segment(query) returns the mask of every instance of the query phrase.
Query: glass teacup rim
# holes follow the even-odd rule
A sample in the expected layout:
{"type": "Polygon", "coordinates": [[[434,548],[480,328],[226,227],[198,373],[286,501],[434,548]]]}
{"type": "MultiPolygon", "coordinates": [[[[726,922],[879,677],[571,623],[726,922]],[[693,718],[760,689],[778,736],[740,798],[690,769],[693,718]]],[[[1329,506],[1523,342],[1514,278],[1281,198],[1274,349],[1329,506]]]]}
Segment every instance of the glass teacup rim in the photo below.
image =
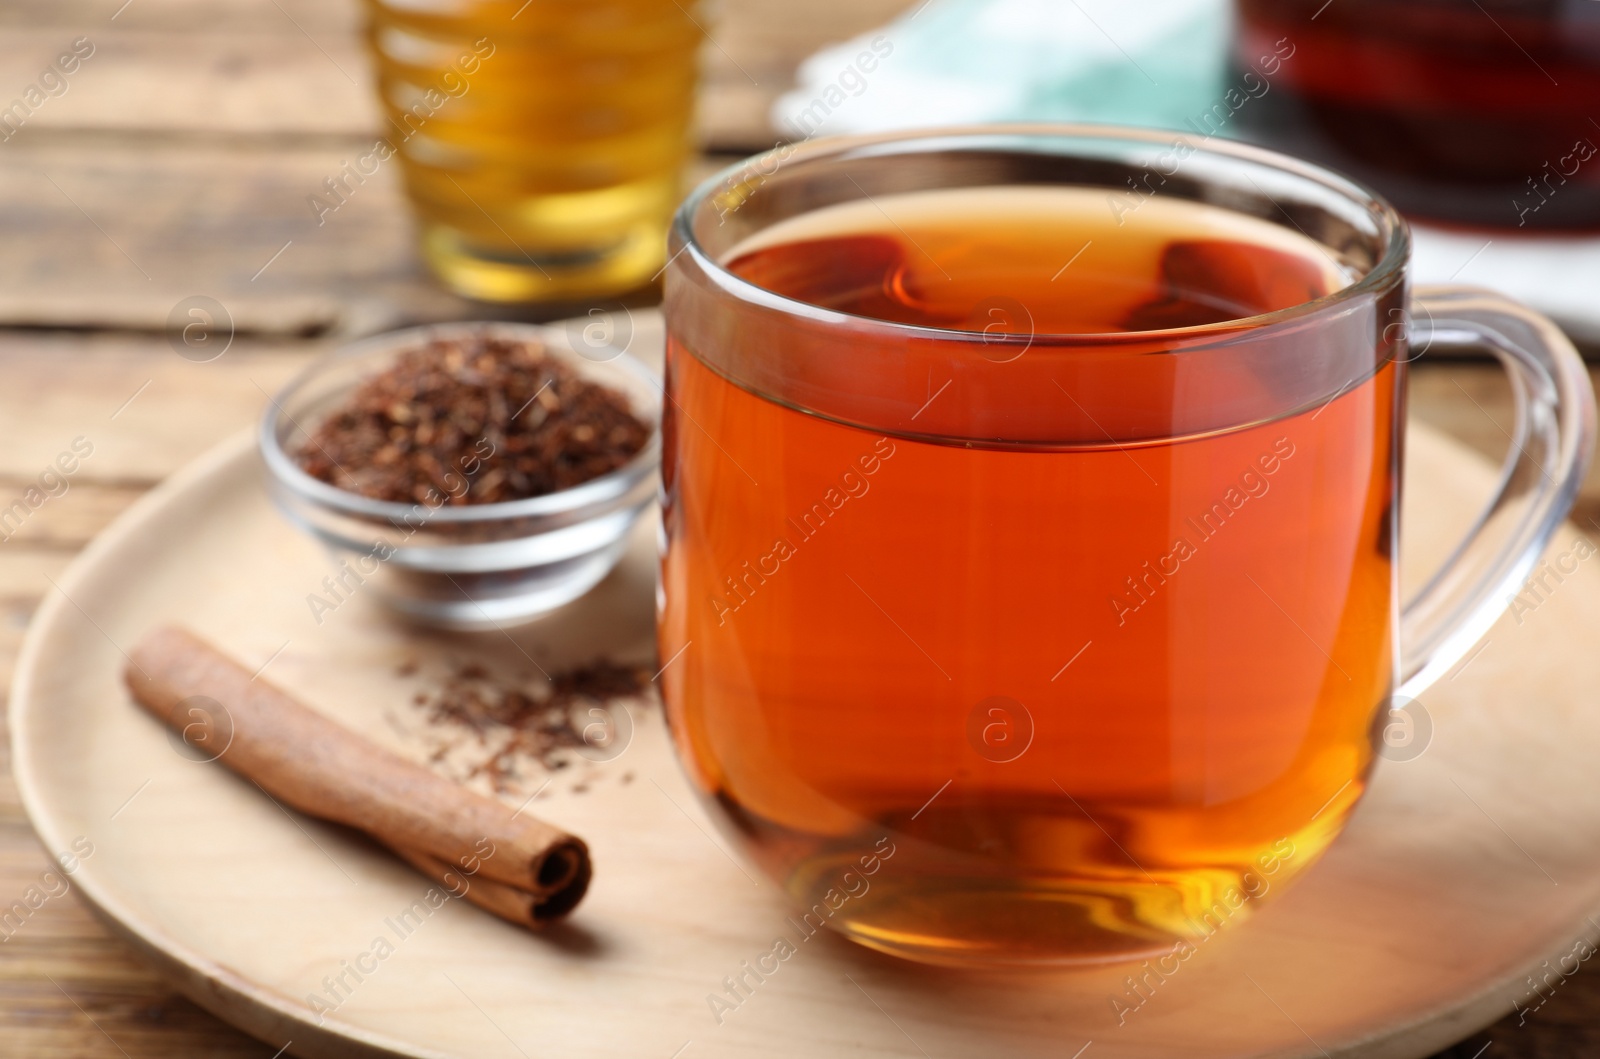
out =
{"type": "Polygon", "coordinates": [[[667,271],[679,255],[690,257],[701,272],[732,298],[793,316],[893,336],[948,342],[1082,344],[1104,345],[1193,338],[1202,340],[1289,323],[1386,290],[1402,279],[1410,257],[1409,227],[1399,212],[1373,188],[1325,167],[1261,147],[1170,130],[1090,123],[1038,123],[1034,122],[918,128],[882,133],[822,137],[779,145],[733,164],[703,180],[673,214],[667,271]],[[903,323],[829,309],[771,291],[732,272],[708,252],[694,233],[696,219],[710,204],[715,192],[743,174],[848,157],[879,148],[923,142],[930,151],[963,143],[1017,141],[1017,146],[1074,140],[1118,140],[1157,147],[1183,144],[1229,163],[1255,163],[1325,187],[1371,215],[1384,241],[1381,255],[1367,272],[1327,295],[1271,312],[1205,324],[1155,330],[1082,333],[1054,332],[1008,335],[903,323]],[[767,170],[760,167],[769,160],[775,163],[767,170]]]}

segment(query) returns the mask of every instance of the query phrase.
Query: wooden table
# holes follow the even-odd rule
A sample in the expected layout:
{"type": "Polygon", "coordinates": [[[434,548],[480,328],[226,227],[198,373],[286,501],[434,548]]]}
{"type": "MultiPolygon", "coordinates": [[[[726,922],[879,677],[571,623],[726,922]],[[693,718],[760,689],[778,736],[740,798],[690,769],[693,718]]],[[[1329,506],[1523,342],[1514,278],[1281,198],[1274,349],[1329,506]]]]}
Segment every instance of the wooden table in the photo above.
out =
{"type": "MultiPolygon", "coordinates": [[[[412,247],[412,231],[391,169],[379,174],[321,228],[305,199],[369,138],[377,120],[357,35],[359,12],[348,0],[15,0],[0,12],[0,104],[23,93],[55,55],[85,37],[94,53],[0,150],[0,508],[20,496],[76,437],[94,446],[65,493],[40,506],[0,547],[0,676],[7,685],[18,644],[33,610],[80,548],[145,490],[221,438],[254,421],[267,395],[315,355],[345,337],[416,321],[485,316],[485,308],[451,296],[430,283],[412,247]],[[163,331],[174,306],[192,294],[213,297],[227,307],[237,333],[225,356],[206,364],[179,358],[163,331]]],[[[0,945],[0,1057],[270,1056],[273,1051],[222,1024],[167,988],[70,895],[50,899],[0,945]]],[[[706,168],[773,143],[765,112],[800,58],[824,44],[887,21],[907,0],[727,0],[711,28],[701,126],[706,168]]],[[[1497,457],[1507,443],[1510,399],[1496,367],[1464,362],[1420,365],[1414,376],[1413,413],[1497,457]]],[[[1587,1055],[1600,1041],[1600,976],[1578,973],[1524,1028],[1512,1018],[1444,1053],[1452,1057],[1517,1056],[1587,1055]]],[[[18,803],[6,748],[0,744],[0,911],[22,898],[48,867],[18,803]]],[[[1575,518],[1600,530],[1600,489],[1592,477],[1575,518]]]]}

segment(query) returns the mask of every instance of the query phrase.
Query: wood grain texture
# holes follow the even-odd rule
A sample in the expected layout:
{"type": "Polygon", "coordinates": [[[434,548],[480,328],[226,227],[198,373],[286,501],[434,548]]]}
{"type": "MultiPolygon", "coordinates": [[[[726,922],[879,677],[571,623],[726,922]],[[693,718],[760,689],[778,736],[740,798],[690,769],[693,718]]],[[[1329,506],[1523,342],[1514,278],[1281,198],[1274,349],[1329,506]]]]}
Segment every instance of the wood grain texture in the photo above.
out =
{"type": "MultiPolygon", "coordinates": [[[[86,36],[96,51],[0,148],[0,197],[8,206],[0,230],[0,326],[162,330],[175,303],[194,294],[210,295],[227,308],[241,332],[270,335],[359,334],[416,321],[486,315],[485,309],[442,291],[428,277],[413,248],[414,234],[392,162],[370,177],[341,209],[318,220],[307,199],[378,134],[380,124],[360,43],[358,5],[248,0],[212,5],[190,0],[133,0],[126,7],[98,0],[14,5],[0,16],[0,110],[19,97],[63,48],[86,36]]],[[[690,165],[686,186],[737,155],[773,144],[767,117],[773,99],[790,86],[796,62],[819,46],[880,24],[905,5],[905,0],[788,5],[769,0],[730,0],[707,10],[700,140],[719,159],[690,165]]],[[[572,314],[574,306],[549,306],[536,310],[494,309],[488,315],[549,319],[572,314]]]]}
{"type": "MultiPolygon", "coordinates": [[[[304,199],[375,127],[378,115],[362,76],[358,3],[299,0],[20,0],[0,10],[0,106],[19,96],[63,47],[86,35],[97,51],[0,152],[0,328],[0,467],[0,498],[19,497],[74,435],[99,443],[66,494],[43,505],[0,550],[0,678],[7,686],[25,623],[74,553],[149,486],[257,414],[264,398],[323,346],[301,336],[357,334],[413,321],[492,315],[435,287],[419,265],[393,171],[383,171],[322,228],[314,227],[304,199]],[[240,337],[224,358],[208,365],[183,362],[160,334],[175,303],[192,294],[209,294],[227,306],[240,337]]],[[[269,1057],[274,1053],[183,1000],[69,896],[47,902],[0,949],[0,1055],[10,1057],[269,1057]]],[[[707,147],[740,153],[770,144],[766,113],[802,55],[890,18],[904,0],[832,0],[802,7],[766,0],[735,0],[710,20],[700,135],[707,147]]],[[[0,904],[21,898],[50,865],[21,814],[0,741],[0,904]]],[[[687,182],[732,159],[696,161],[687,182]]]]}
{"type": "Polygon", "coordinates": [[[81,438],[92,450],[69,478],[68,492],[39,506],[22,526],[23,537],[52,534],[43,528],[81,508],[73,492],[87,482],[147,487],[206,449],[207,439],[226,435],[254,422],[269,396],[327,346],[320,343],[285,344],[240,339],[217,360],[199,364],[179,357],[164,337],[109,334],[0,332],[0,359],[8,384],[0,388],[0,419],[14,432],[0,448],[0,495],[7,503],[81,438]]]}
{"type": "MultiPolygon", "coordinates": [[[[34,335],[0,353],[0,401],[9,395],[48,392],[57,403],[55,417],[25,420],[0,449],[6,486],[19,485],[59,440],[52,422],[89,422],[102,415],[110,397],[177,361],[169,386],[148,388],[139,400],[150,400],[149,415],[128,441],[132,455],[119,456],[108,441],[105,463],[86,462],[68,494],[41,507],[16,540],[0,545],[0,677],[7,682],[26,619],[80,546],[138,492],[257,414],[264,401],[246,377],[263,379],[277,359],[276,380],[298,368],[312,351],[292,344],[232,351],[211,365],[187,365],[158,339],[34,335]],[[185,420],[183,409],[209,406],[232,408],[227,414],[185,420]],[[27,349],[41,337],[60,344],[27,349]]],[[[0,946],[0,1027],[21,1056],[271,1056],[267,1049],[195,1008],[136,959],[70,896],[46,902],[16,935],[0,946]]],[[[1509,396],[1496,368],[1486,364],[1422,364],[1413,373],[1413,416],[1461,436],[1486,456],[1498,456],[1505,442],[1499,424],[1510,425],[1509,396]]],[[[1490,1040],[1496,1055],[1548,1057],[1587,1054],[1584,1045],[1600,1042],[1600,979],[1590,971],[1570,978],[1524,1026],[1512,1017],[1444,1054],[1447,1059],[1470,1059],[1490,1040]]],[[[20,899],[50,865],[23,817],[0,754],[0,904],[20,899]]],[[[1600,492],[1591,480],[1582,502],[1588,511],[1600,511],[1600,492]]],[[[0,411],[8,423],[27,411],[19,396],[0,411]]]]}
{"type": "Polygon", "coordinates": [[[318,27],[302,35],[285,15],[263,27],[219,27],[213,20],[199,19],[176,28],[137,26],[132,17],[143,0],[138,0],[118,21],[8,28],[0,45],[0,107],[7,106],[30,84],[37,83],[44,68],[75,41],[87,40],[93,51],[66,80],[67,87],[31,114],[15,138],[19,143],[45,130],[124,130],[224,134],[235,139],[266,134],[361,139],[380,123],[367,60],[360,43],[346,27],[318,27]]]}
{"type": "MultiPolygon", "coordinates": [[[[28,124],[32,129],[129,130],[240,135],[283,134],[364,138],[380,124],[359,37],[361,18],[356,0],[326,4],[240,0],[211,5],[192,0],[135,0],[112,19],[123,0],[77,0],[53,5],[36,1],[8,6],[0,20],[9,30],[0,42],[0,104],[20,93],[65,44],[87,36],[97,48],[60,98],[50,100],[28,124]]],[[[823,46],[887,22],[908,5],[907,0],[831,0],[810,4],[787,4],[769,0],[724,0],[703,4],[696,15],[709,34],[702,51],[703,94],[697,126],[703,146],[715,150],[748,150],[772,145],[768,117],[772,102],[791,86],[797,61],[823,46]]]]}
{"type": "MultiPolygon", "coordinates": [[[[303,1054],[510,1054],[503,1041],[607,1058],[669,1052],[689,1037],[704,1056],[811,1056],[850,1045],[866,1055],[912,1055],[882,1012],[944,1054],[1057,1055],[1091,1035],[1105,1057],[1315,1055],[1301,1031],[1334,1055],[1409,1057],[1508,1009],[1522,972],[1590,937],[1600,859],[1589,837],[1600,824],[1585,759],[1571,749],[1600,730],[1582,700],[1598,664],[1569,646],[1600,610],[1600,576],[1582,570],[1528,621],[1504,619],[1464,679],[1427,693],[1437,729],[1428,753],[1413,763],[1383,763],[1364,807],[1324,863],[1248,928],[1215,942],[1125,1027],[1105,1005],[1126,971],[1088,967],[1046,976],[948,976],[866,954],[824,933],[739,1015],[713,1026],[704,990],[782,925],[787,903],[717,852],[665,743],[658,713],[637,712],[629,756],[557,784],[540,813],[590,839],[599,864],[611,866],[572,925],[592,940],[580,951],[534,944],[530,935],[454,905],[348,997],[329,1020],[369,1049],[352,1052],[305,1020],[307,990],[416,895],[417,879],[368,844],[310,822],[296,823],[223,771],[175,758],[164,734],[119,698],[120,644],[174,612],[205,628],[248,667],[271,659],[273,680],[398,753],[424,757],[429,749],[384,719],[417,685],[396,664],[414,658],[430,673],[466,644],[397,629],[361,597],[326,624],[312,620],[301,597],[327,563],[316,546],[271,515],[244,435],[163,490],[163,505],[118,528],[49,608],[17,749],[26,748],[30,791],[53,850],[86,835],[96,847],[74,882],[137,927],[151,955],[163,953],[208,1003],[303,1054]],[[856,977],[870,1004],[844,982],[856,977]],[[440,991],[446,973],[461,989],[440,991]]],[[[471,652],[497,671],[536,655],[548,669],[588,656],[649,649],[655,548],[645,531],[607,585],[553,621],[473,643],[471,652]]],[[[1416,571],[1445,554],[1493,473],[1421,429],[1412,435],[1406,567],[1416,571]]]]}
{"type": "MultiPolygon", "coordinates": [[[[7,683],[27,619],[78,549],[148,487],[256,415],[270,391],[334,338],[412,321],[485,315],[485,310],[437,290],[417,263],[393,171],[382,171],[320,229],[312,224],[304,197],[369,135],[377,120],[359,47],[360,5],[348,0],[17,0],[0,8],[0,106],[19,96],[66,43],[88,35],[97,52],[0,152],[0,359],[0,501],[20,496],[73,436],[93,437],[97,448],[64,495],[41,506],[0,550],[0,681],[7,683]],[[159,333],[177,301],[197,292],[219,298],[233,315],[239,338],[223,359],[206,365],[183,362],[159,333]]],[[[271,1057],[273,1052],[181,999],[69,895],[47,901],[0,948],[0,1057],[271,1057]]],[[[699,162],[691,179],[728,157],[771,144],[767,112],[801,56],[891,18],[905,0],[823,0],[805,5],[768,0],[729,0],[712,12],[699,126],[703,144],[724,158],[699,162]]],[[[1511,1018],[1443,1053],[1449,1059],[1487,1058],[1590,1055],[1600,1046],[1600,976],[1588,968],[1565,982],[1524,1027],[1511,1018]]],[[[1413,376],[1413,414],[1495,457],[1503,450],[1510,409],[1498,370],[1484,365],[1423,365],[1413,376]]],[[[16,803],[6,746],[0,740],[0,907],[20,899],[50,865],[16,803]]],[[[1593,473],[1574,517],[1586,529],[1600,516],[1600,488],[1593,473]]]]}
{"type": "MultiPolygon", "coordinates": [[[[1480,362],[1454,361],[1429,362],[1425,357],[1412,371],[1410,386],[1412,417],[1461,440],[1486,457],[1498,461],[1505,457],[1516,422],[1508,380],[1498,365],[1480,362]]],[[[1600,461],[1591,462],[1583,488],[1569,518],[1584,532],[1600,535],[1600,461]]],[[[1591,384],[1600,383],[1600,367],[1590,367],[1591,384]]]]}
{"type": "MultiPolygon", "coordinates": [[[[200,294],[221,302],[237,333],[280,338],[364,334],[410,323],[465,318],[556,319],[583,311],[578,306],[483,306],[452,295],[431,281],[413,247],[414,232],[393,162],[384,166],[320,224],[308,201],[367,141],[227,143],[182,139],[150,151],[130,150],[139,138],[120,133],[110,141],[124,147],[107,155],[105,137],[44,131],[0,146],[0,199],[9,203],[0,250],[0,327],[121,330],[161,333],[178,303],[200,294]]],[[[729,163],[732,155],[696,159],[684,175],[686,185],[729,163]]]]}
{"type": "MultiPolygon", "coordinates": [[[[34,1059],[72,1059],[186,1057],[267,1059],[273,1051],[206,1014],[166,984],[68,892],[41,905],[0,946],[0,1056],[34,1059]]],[[[44,874],[52,867],[22,813],[10,775],[8,748],[0,749],[0,908],[25,899],[30,888],[45,886],[44,874]]],[[[0,642],[6,681],[17,644],[8,627],[0,642]]]]}

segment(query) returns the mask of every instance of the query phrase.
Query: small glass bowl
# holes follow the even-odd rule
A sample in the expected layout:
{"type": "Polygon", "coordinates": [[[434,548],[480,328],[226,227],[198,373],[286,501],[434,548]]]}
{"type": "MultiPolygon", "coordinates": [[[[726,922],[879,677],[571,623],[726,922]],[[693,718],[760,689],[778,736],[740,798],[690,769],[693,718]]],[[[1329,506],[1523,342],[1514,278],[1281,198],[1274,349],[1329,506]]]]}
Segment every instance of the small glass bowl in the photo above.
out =
{"type": "Polygon", "coordinates": [[[573,351],[561,329],[510,323],[453,323],[412,328],[379,335],[336,350],[312,364],[275,397],[262,419],[259,442],[275,502],[288,518],[345,560],[338,576],[342,592],[367,591],[401,614],[425,624],[454,629],[482,629],[530,620],[578,598],[602,580],[624,554],[631,529],[654,499],[661,451],[661,388],[655,372],[619,349],[573,351]],[[626,395],[635,414],[654,428],[645,448],[623,467],[569,489],[523,500],[463,506],[412,504],[376,500],[337,488],[304,473],[290,454],[361,380],[389,365],[399,354],[434,340],[486,336],[539,344],[584,376],[626,395]]]}

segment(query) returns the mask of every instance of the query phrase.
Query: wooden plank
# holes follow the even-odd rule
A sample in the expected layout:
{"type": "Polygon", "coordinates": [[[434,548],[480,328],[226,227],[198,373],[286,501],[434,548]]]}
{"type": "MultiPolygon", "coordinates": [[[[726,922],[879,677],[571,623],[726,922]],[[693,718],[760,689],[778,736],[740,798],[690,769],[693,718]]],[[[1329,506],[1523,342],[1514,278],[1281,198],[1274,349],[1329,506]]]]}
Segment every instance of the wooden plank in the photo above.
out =
{"type": "MultiPolygon", "coordinates": [[[[185,0],[136,0],[112,22],[109,2],[74,2],[9,12],[4,21],[13,25],[0,39],[0,108],[21,95],[58,53],[83,36],[95,47],[59,98],[48,98],[28,120],[20,137],[43,130],[131,130],[238,135],[334,135],[363,140],[380,126],[355,3],[316,5],[275,3],[271,0],[236,0],[214,7],[185,0]]],[[[791,86],[797,63],[820,47],[887,22],[908,5],[905,0],[828,0],[820,4],[778,6],[769,0],[729,0],[698,16],[710,35],[703,50],[700,136],[708,149],[741,150],[770,146],[776,134],[767,119],[773,101],[791,86]]]]}
{"type": "MultiPolygon", "coordinates": [[[[224,1025],[173,992],[96,919],[51,872],[52,862],[25,821],[9,771],[9,752],[0,744],[0,913],[32,900],[39,905],[0,931],[0,1034],[4,1055],[45,1059],[151,1056],[271,1057],[273,1050],[224,1025]]],[[[9,656],[13,646],[0,647],[9,656]]]]}
{"type": "Polygon", "coordinates": [[[47,129],[104,129],[203,132],[232,136],[268,134],[339,135],[364,139],[380,123],[366,53],[349,30],[319,31],[322,41],[301,34],[280,14],[284,32],[195,29],[180,33],[118,25],[78,33],[76,27],[17,27],[0,35],[0,109],[16,105],[30,85],[44,89],[61,83],[52,77],[41,84],[41,73],[77,39],[93,51],[56,91],[61,95],[35,95],[36,109],[25,105],[11,113],[27,118],[11,140],[24,141],[47,129]]]}
{"type": "MultiPolygon", "coordinates": [[[[0,40],[0,81],[21,93],[53,55],[94,17],[108,20],[92,34],[98,51],[70,78],[67,94],[47,101],[0,151],[0,192],[15,206],[0,223],[0,325],[158,330],[176,301],[203,292],[228,305],[242,330],[275,335],[327,330],[354,333],[414,320],[481,315],[564,315],[571,307],[486,311],[438,290],[418,260],[394,165],[386,166],[320,226],[307,200],[364,145],[364,131],[377,125],[353,20],[309,22],[299,7],[268,0],[233,0],[204,20],[183,0],[138,0],[112,23],[95,4],[44,8],[0,40]]],[[[798,58],[830,37],[843,36],[887,17],[902,3],[877,0],[806,18],[749,0],[728,5],[707,46],[707,138],[755,148],[771,144],[765,113],[798,58]]]]}
{"type": "MultiPolygon", "coordinates": [[[[103,465],[140,477],[163,473],[185,457],[185,437],[198,450],[239,417],[255,415],[249,376],[263,381],[277,359],[293,371],[308,353],[293,344],[242,344],[209,366],[183,363],[156,337],[0,335],[0,420],[9,424],[8,445],[0,449],[0,484],[18,485],[58,438],[57,422],[89,419],[103,412],[110,398],[169,360],[159,389],[152,384],[124,414],[148,399],[137,459],[103,465]],[[185,422],[185,417],[213,407],[233,408],[233,412],[185,422]],[[53,415],[30,414],[30,405],[42,399],[52,402],[53,415]]],[[[70,1057],[143,1059],[160,1056],[270,1057],[274,1051],[230,1029],[176,996],[70,897],[48,902],[11,942],[0,944],[0,1022],[10,1054],[59,1059],[70,1057]]],[[[25,619],[64,566],[77,540],[139,491],[139,486],[86,478],[55,506],[41,507],[30,540],[0,546],[0,582],[8,598],[0,607],[0,676],[7,680],[25,619]]],[[[1413,413],[1464,438],[1487,455],[1497,456],[1505,444],[1496,422],[1509,426],[1509,403],[1498,370],[1489,365],[1447,364],[1422,365],[1413,375],[1413,413]]],[[[1524,1027],[1509,1019],[1441,1055],[1440,1059],[1472,1059],[1488,1040],[1498,1041],[1497,1054],[1516,1057],[1567,1054],[1600,1040],[1600,977],[1576,974],[1524,1027]]],[[[23,820],[0,744],[0,903],[20,897],[49,864],[23,820]]],[[[83,473],[100,473],[91,457],[83,473]]],[[[1585,502],[1597,493],[1591,481],[1585,502]]]]}
{"type": "Polygon", "coordinates": [[[143,488],[155,483],[228,435],[255,423],[268,398],[323,347],[306,343],[287,345],[240,339],[215,361],[197,364],[177,356],[163,337],[0,332],[0,422],[7,423],[8,443],[0,448],[0,506],[9,506],[80,438],[93,449],[70,478],[67,494],[44,502],[21,527],[22,540],[79,542],[85,520],[91,523],[109,513],[104,506],[127,503],[131,492],[75,498],[73,486],[94,482],[143,488]],[[80,519],[80,529],[66,528],[80,519]]]}
{"type": "Polygon", "coordinates": [[[0,645],[0,663],[9,664],[12,647],[19,645],[22,628],[31,616],[31,611],[60,578],[75,555],[73,550],[44,548],[11,542],[0,546],[0,603],[10,608],[0,620],[0,628],[15,632],[14,642],[0,645]]]}
{"type": "Polygon", "coordinates": [[[1497,364],[1454,361],[1437,361],[1427,357],[1411,369],[1409,398],[1413,415],[1463,441],[1494,461],[1503,458],[1509,442],[1505,431],[1511,429],[1514,412],[1507,377],[1497,364]]]}
{"type": "MultiPolygon", "coordinates": [[[[1497,464],[1509,449],[1515,419],[1510,390],[1505,374],[1497,364],[1461,361],[1421,361],[1411,372],[1410,397],[1412,416],[1462,440],[1497,464]]],[[[1600,462],[1592,463],[1570,518],[1585,533],[1600,533],[1600,462]]],[[[1590,367],[1591,384],[1600,385],[1600,367],[1590,367]]]]}
{"type": "MultiPolygon", "coordinates": [[[[58,583],[75,554],[72,550],[39,548],[12,542],[0,545],[0,688],[9,688],[17,655],[32,614],[47,593],[54,590],[53,582],[58,583]]],[[[9,785],[8,765],[0,772],[0,785],[9,785]]]]}
{"type": "MultiPolygon", "coordinates": [[[[83,547],[147,489],[142,484],[104,484],[75,475],[64,483],[65,492],[45,503],[14,530],[0,524],[0,548],[26,546],[71,552],[83,547]]],[[[11,502],[39,484],[36,478],[0,477],[0,512],[11,502]]]]}
{"type": "Polygon", "coordinates": [[[0,324],[161,331],[176,303],[192,295],[207,295],[223,302],[239,331],[283,335],[361,329],[359,322],[375,315],[381,327],[403,310],[419,316],[462,315],[467,304],[441,291],[427,278],[413,248],[409,219],[392,163],[370,177],[320,227],[308,201],[351,155],[350,151],[328,146],[237,148],[186,143],[157,151],[119,150],[88,140],[17,137],[0,160],[0,195],[13,206],[2,223],[6,250],[0,252],[0,324]]]}
{"type": "Polygon", "coordinates": [[[51,27],[71,31],[76,35],[120,28],[157,29],[179,34],[201,27],[247,30],[253,32],[300,36],[297,25],[314,32],[354,33],[364,17],[360,0],[334,4],[321,0],[113,0],[11,0],[0,7],[0,27],[51,27]]]}
{"type": "MultiPolygon", "coordinates": [[[[110,143],[103,136],[45,134],[0,146],[0,198],[11,204],[0,222],[0,326],[161,332],[179,301],[202,294],[222,302],[239,333],[274,336],[365,333],[417,321],[472,318],[555,318],[583,311],[578,306],[489,306],[455,297],[436,285],[417,254],[409,211],[394,162],[386,163],[320,224],[308,201],[356,152],[336,144],[213,145],[200,141],[170,143],[158,150],[140,150],[136,136],[110,143]]],[[[726,163],[727,159],[695,160],[685,182],[726,163]]]]}

